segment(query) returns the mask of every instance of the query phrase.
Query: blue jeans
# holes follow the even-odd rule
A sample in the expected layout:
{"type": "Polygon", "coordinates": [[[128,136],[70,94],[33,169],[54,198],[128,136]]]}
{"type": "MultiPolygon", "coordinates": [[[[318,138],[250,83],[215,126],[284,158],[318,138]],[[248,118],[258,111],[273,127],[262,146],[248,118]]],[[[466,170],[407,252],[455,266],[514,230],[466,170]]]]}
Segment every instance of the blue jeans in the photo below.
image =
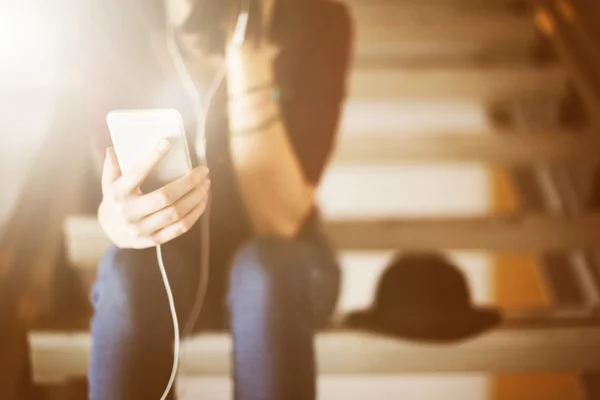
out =
{"type": "MultiPolygon", "coordinates": [[[[315,330],[326,325],[335,307],[339,289],[339,271],[335,257],[318,232],[303,240],[290,240],[272,237],[255,238],[240,247],[225,267],[225,293],[221,296],[226,322],[232,333],[234,344],[234,392],[236,400],[313,400],[316,395],[316,375],[314,345],[315,330]]],[[[172,326],[166,296],[160,276],[154,250],[125,250],[112,247],[104,256],[100,265],[98,278],[91,294],[95,312],[91,327],[93,341],[89,377],[90,400],[159,400],[168,380],[172,364],[172,326]]],[[[196,257],[188,257],[175,241],[163,246],[163,256],[173,291],[181,325],[187,320],[198,286],[196,257]]],[[[218,303],[208,298],[198,323],[206,328],[212,314],[220,314],[218,303]]],[[[216,271],[211,264],[211,273],[216,271]]]]}

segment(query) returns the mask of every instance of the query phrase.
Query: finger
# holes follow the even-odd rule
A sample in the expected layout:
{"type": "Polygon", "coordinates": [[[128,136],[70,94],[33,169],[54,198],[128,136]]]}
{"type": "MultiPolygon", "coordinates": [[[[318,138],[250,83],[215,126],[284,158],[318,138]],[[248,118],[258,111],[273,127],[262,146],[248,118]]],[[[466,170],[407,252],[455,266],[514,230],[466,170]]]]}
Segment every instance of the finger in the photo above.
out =
{"type": "Polygon", "coordinates": [[[184,196],[171,206],[163,209],[143,219],[136,224],[136,230],[139,236],[144,237],[149,236],[158,231],[180,221],[196,207],[204,202],[208,200],[208,188],[211,181],[207,181],[202,185],[198,186],[184,196]]]}
{"type": "Polygon", "coordinates": [[[130,170],[124,173],[116,183],[118,192],[124,195],[131,194],[137,190],[160,160],[165,156],[169,149],[170,145],[167,139],[162,139],[157,145],[154,150],[139,162],[130,170]]]}
{"type": "Polygon", "coordinates": [[[110,186],[121,177],[121,172],[115,152],[113,146],[106,149],[106,154],[103,166],[102,179],[102,187],[104,193],[110,186]]]}
{"type": "Polygon", "coordinates": [[[126,204],[123,211],[125,219],[129,222],[136,222],[161,210],[171,206],[188,193],[204,183],[208,178],[208,169],[202,166],[196,168],[183,177],[170,183],[159,189],[146,195],[133,198],[126,204]]]}
{"type": "Polygon", "coordinates": [[[181,220],[158,231],[151,235],[150,239],[156,246],[170,241],[189,231],[198,220],[206,208],[206,202],[203,202],[197,206],[181,220]]]}

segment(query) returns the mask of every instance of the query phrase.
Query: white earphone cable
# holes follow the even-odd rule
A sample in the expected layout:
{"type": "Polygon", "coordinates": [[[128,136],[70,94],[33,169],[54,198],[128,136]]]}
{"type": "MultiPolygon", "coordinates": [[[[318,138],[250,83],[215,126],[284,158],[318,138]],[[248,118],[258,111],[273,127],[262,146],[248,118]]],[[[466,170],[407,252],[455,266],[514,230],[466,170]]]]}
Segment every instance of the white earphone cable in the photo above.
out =
{"type": "Polygon", "coordinates": [[[164,264],[163,262],[161,245],[156,246],[156,251],[159,268],[167,295],[168,301],[173,323],[174,335],[174,359],[170,377],[167,385],[161,397],[161,400],[165,400],[171,389],[174,383],[179,362],[179,353],[180,343],[179,327],[175,305],[173,296],[164,264]]]}
{"type": "MultiPolygon", "coordinates": [[[[184,86],[197,113],[195,145],[195,150],[200,162],[206,166],[206,115],[215,93],[225,77],[226,71],[226,65],[224,61],[217,72],[215,78],[208,87],[204,104],[177,44],[174,27],[169,23],[167,30],[167,46],[177,72],[184,86]]],[[[200,269],[199,285],[196,298],[189,317],[184,327],[183,336],[191,335],[202,308],[207,290],[209,277],[210,243],[210,215],[211,199],[209,194],[206,208],[201,218],[200,269]]],[[[165,400],[172,388],[175,380],[180,360],[180,340],[179,325],[173,296],[163,259],[161,246],[156,246],[157,260],[167,296],[173,324],[174,339],[173,348],[173,364],[169,380],[160,400],[165,400]]],[[[233,43],[241,44],[245,35],[249,10],[249,0],[245,0],[240,12],[234,33],[233,43]]]]}

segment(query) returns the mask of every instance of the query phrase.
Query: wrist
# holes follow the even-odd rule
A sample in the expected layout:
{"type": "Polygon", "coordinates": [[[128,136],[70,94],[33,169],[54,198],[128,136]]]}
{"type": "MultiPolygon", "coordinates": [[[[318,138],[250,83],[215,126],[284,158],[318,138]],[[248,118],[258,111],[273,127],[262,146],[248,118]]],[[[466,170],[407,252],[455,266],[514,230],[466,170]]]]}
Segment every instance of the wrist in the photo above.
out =
{"type": "Polygon", "coordinates": [[[274,82],[274,74],[272,66],[274,57],[272,53],[269,49],[262,49],[258,50],[247,46],[235,46],[229,48],[227,54],[227,73],[229,94],[234,95],[247,92],[250,88],[260,87],[274,82]]]}
{"type": "Polygon", "coordinates": [[[245,133],[259,132],[264,130],[279,119],[280,111],[278,104],[272,101],[264,102],[261,107],[253,108],[247,108],[234,110],[230,110],[230,127],[231,135],[234,136],[245,133]]]}
{"type": "Polygon", "coordinates": [[[275,78],[269,74],[264,74],[240,77],[240,76],[233,78],[231,74],[228,74],[227,79],[228,77],[228,95],[230,99],[238,99],[254,95],[259,95],[266,92],[267,93],[275,87],[275,78]]]}
{"type": "Polygon", "coordinates": [[[250,111],[251,112],[260,112],[261,109],[276,106],[278,106],[281,97],[279,88],[270,82],[262,85],[258,85],[250,88],[244,92],[233,93],[231,92],[228,98],[228,108],[231,113],[250,111]]]}

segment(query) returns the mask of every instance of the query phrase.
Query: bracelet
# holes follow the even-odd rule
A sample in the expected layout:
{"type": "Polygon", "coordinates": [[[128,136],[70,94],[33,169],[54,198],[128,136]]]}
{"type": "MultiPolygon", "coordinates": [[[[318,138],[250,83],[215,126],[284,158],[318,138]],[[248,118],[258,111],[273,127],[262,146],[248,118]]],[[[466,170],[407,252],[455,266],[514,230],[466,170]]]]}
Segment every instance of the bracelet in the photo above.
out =
{"type": "Polygon", "coordinates": [[[228,103],[229,111],[232,112],[243,111],[249,109],[254,109],[261,108],[264,106],[269,105],[269,103],[279,103],[281,96],[281,90],[277,87],[273,87],[270,91],[269,96],[260,96],[257,101],[253,101],[242,99],[238,99],[236,100],[230,99],[228,103]]]}
{"type": "Polygon", "coordinates": [[[274,86],[271,82],[260,85],[256,85],[245,90],[243,93],[247,95],[257,92],[258,92],[272,88],[274,86]]]}
{"type": "Polygon", "coordinates": [[[229,93],[229,97],[239,97],[270,89],[273,85],[271,82],[266,82],[268,83],[259,84],[252,86],[237,93],[229,93]]]}
{"type": "Polygon", "coordinates": [[[240,99],[236,101],[229,100],[229,111],[244,111],[248,109],[259,109],[266,105],[274,101],[271,96],[258,96],[258,98],[250,100],[240,99]]]}
{"type": "Polygon", "coordinates": [[[260,92],[264,91],[268,91],[270,99],[275,101],[279,101],[281,97],[281,91],[279,87],[275,85],[268,83],[270,84],[257,85],[246,90],[240,94],[230,94],[229,96],[230,102],[236,102],[240,100],[239,98],[251,95],[260,92]]]}
{"type": "Polygon", "coordinates": [[[241,136],[258,132],[265,130],[275,123],[280,119],[280,115],[278,111],[270,117],[253,127],[245,129],[234,131],[236,130],[230,130],[230,136],[241,136]]]}

